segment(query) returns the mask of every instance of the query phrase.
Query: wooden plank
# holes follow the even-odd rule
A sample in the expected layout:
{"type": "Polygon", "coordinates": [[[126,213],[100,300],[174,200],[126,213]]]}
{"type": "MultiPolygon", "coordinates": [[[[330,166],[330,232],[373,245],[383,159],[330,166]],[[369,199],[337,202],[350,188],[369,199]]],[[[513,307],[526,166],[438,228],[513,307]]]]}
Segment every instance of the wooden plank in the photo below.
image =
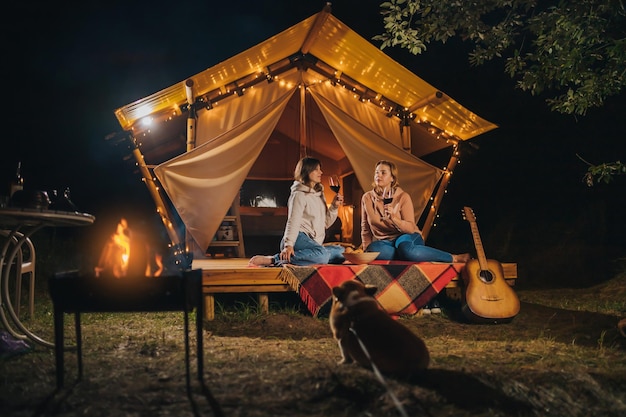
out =
{"type": "Polygon", "coordinates": [[[515,279],[518,277],[517,270],[517,263],[501,263],[501,264],[503,268],[504,278],[507,279],[515,279]]]}
{"type": "Polygon", "coordinates": [[[271,270],[261,273],[250,273],[245,270],[223,270],[221,271],[203,271],[202,277],[205,284],[238,283],[257,283],[261,284],[264,283],[280,281],[280,271],[275,270],[271,270]]]}
{"type": "Polygon", "coordinates": [[[210,243],[210,247],[239,247],[241,241],[237,240],[224,240],[222,241],[213,241],[210,243]]]}
{"type": "Polygon", "coordinates": [[[269,299],[267,294],[265,293],[259,293],[258,296],[258,301],[259,307],[261,312],[266,314],[269,313],[269,299]]]}
{"type": "Polygon", "coordinates": [[[215,303],[214,296],[211,294],[206,294],[204,297],[204,304],[205,320],[214,320],[215,316],[215,303]]]}
{"type": "MultiPolygon", "coordinates": [[[[517,263],[502,263],[504,278],[508,285],[514,286],[517,278],[517,263]]],[[[461,286],[461,277],[457,276],[448,284],[447,283],[446,288],[456,288],[461,286]]]]}
{"type": "Polygon", "coordinates": [[[261,268],[247,267],[249,259],[245,258],[238,258],[216,259],[200,258],[198,259],[194,259],[192,263],[192,269],[201,269],[205,272],[208,271],[212,271],[222,269],[237,269],[256,270],[267,269],[265,268],[261,268]]]}
{"type": "MultiPolygon", "coordinates": [[[[455,288],[463,286],[461,280],[458,276],[451,281],[447,284],[445,288],[455,288]]],[[[517,278],[505,278],[506,283],[511,286],[515,286],[515,283],[517,278]]]]}
{"type": "Polygon", "coordinates": [[[203,286],[203,294],[216,293],[243,293],[252,292],[250,293],[259,292],[286,292],[293,291],[289,285],[281,281],[271,285],[211,285],[203,286]]]}
{"type": "MultiPolygon", "coordinates": [[[[270,274],[279,272],[281,268],[248,267],[249,258],[225,258],[223,259],[197,259],[193,261],[192,269],[202,269],[204,274],[205,272],[212,273],[222,270],[229,270],[232,272],[251,274],[270,274]]],[[[517,263],[504,263],[503,261],[502,265],[505,278],[517,278],[517,263]]]]}

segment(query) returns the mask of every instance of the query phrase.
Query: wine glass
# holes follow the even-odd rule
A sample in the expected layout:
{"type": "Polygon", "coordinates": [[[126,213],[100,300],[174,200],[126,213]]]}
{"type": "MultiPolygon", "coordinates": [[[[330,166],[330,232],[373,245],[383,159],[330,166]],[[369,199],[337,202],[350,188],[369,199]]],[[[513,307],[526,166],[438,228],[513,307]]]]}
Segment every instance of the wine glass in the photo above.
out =
{"type": "Polygon", "coordinates": [[[331,190],[332,190],[336,193],[339,193],[341,187],[340,182],[338,175],[331,175],[329,178],[329,183],[331,190]]]}
{"type": "Polygon", "coordinates": [[[390,204],[393,200],[393,190],[390,186],[389,188],[385,188],[383,191],[383,196],[382,194],[384,206],[385,205],[390,204]]]}
{"type": "MultiPolygon", "coordinates": [[[[383,197],[383,204],[386,205],[392,203],[393,199],[393,189],[390,187],[385,187],[383,190],[382,199],[383,197]]],[[[387,214],[383,217],[383,220],[388,218],[391,216],[387,214]]]]}

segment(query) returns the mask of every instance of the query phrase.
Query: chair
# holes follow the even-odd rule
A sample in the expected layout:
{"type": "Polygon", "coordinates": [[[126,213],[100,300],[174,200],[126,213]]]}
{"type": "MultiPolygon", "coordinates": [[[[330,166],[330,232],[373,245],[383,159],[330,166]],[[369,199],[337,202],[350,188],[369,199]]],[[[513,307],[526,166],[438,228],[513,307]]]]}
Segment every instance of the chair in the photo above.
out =
{"type": "MultiPolygon", "coordinates": [[[[22,279],[24,275],[28,274],[29,282],[28,313],[31,320],[34,316],[35,273],[36,257],[35,248],[30,238],[26,238],[17,253],[15,260],[15,275],[16,273],[14,310],[19,318],[21,310],[21,301],[22,279]]],[[[24,235],[17,231],[13,236],[13,244],[16,244],[24,235]]],[[[7,230],[0,230],[0,235],[7,239],[11,232],[7,230]]]]}

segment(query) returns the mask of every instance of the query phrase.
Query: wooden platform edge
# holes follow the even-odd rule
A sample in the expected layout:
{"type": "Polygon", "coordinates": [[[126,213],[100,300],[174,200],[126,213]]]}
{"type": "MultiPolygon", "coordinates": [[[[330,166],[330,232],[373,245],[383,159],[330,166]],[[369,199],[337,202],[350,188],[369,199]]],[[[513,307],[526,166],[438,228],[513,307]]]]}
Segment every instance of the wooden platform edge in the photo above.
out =
{"type": "MultiPolygon", "coordinates": [[[[205,320],[215,320],[215,301],[214,294],[225,293],[256,293],[260,311],[265,314],[269,313],[269,293],[286,292],[292,291],[291,287],[279,278],[281,268],[249,268],[244,265],[236,265],[230,266],[226,263],[222,262],[211,267],[212,263],[198,264],[202,269],[202,290],[204,297],[204,306],[205,320]]],[[[510,285],[514,287],[517,277],[517,263],[501,263],[505,280],[510,285]]],[[[446,289],[460,288],[460,276],[456,276],[451,282],[446,285],[446,289]]]]}

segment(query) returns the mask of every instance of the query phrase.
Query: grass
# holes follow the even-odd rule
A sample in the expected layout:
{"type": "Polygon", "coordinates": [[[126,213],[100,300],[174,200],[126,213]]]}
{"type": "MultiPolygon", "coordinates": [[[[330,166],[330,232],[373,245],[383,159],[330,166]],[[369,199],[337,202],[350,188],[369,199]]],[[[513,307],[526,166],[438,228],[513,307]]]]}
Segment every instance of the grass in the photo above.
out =
{"type": "MultiPolygon", "coordinates": [[[[451,416],[549,416],[626,415],[626,341],[614,328],[619,318],[626,316],[626,273],[599,285],[584,289],[518,290],[523,310],[510,324],[478,325],[457,321],[454,314],[418,315],[399,319],[424,339],[432,356],[428,380],[415,384],[388,379],[389,388],[384,388],[370,370],[351,366],[337,366],[339,354],[336,342],[332,339],[327,318],[314,318],[292,298],[272,297],[269,314],[262,314],[255,298],[244,294],[216,296],[216,320],[205,322],[205,379],[227,416],[364,416],[397,417],[397,411],[389,401],[386,389],[393,390],[410,415],[451,416]]],[[[185,392],[181,313],[95,313],[82,315],[85,379],[55,396],[54,357],[51,349],[36,346],[27,354],[3,360],[0,381],[0,414],[15,417],[38,415],[61,416],[89,415],[109,417],[121,415],[187,417],[213,414],[197,390],[192,395],[201,412],[192,410],[185,392]]],[[[45,279],[38,279],[35,317],[23,319],[30,329],[48,339],[52,339],[52,308],[45,279]]],[[[72,351],[66,353],[66,378],[72,380],[77,373],[72,351]]],[[[68,343],[74,342],[73,320],[65,320],[68,343]]]]}
{"type": "MultiPolygon", "coordinates": [[[[228,300],[215,300],[215,313],[219,320],[238,322],[244,322],[252,320],[258,320],[265,317],[256,298],[250,296],[246,296],[242,299],[228,300]]],[[[291,316],[302,314],[302,308],[291,304],[274,302],[269,304],[269,309],[272,313],[283,314],[291,316]]],[[[217,295],[218,299],[221,296],[217,295]]]]}
{"type": "Polygon", "coordinates": [[[626,271],[618,274],[612,279],[604,283],[585,289],[531,290],[525,290],[518,293],[520,300],[557,308],[568,310],[594,312],[613,315],[626,315],[626,271]]]}

